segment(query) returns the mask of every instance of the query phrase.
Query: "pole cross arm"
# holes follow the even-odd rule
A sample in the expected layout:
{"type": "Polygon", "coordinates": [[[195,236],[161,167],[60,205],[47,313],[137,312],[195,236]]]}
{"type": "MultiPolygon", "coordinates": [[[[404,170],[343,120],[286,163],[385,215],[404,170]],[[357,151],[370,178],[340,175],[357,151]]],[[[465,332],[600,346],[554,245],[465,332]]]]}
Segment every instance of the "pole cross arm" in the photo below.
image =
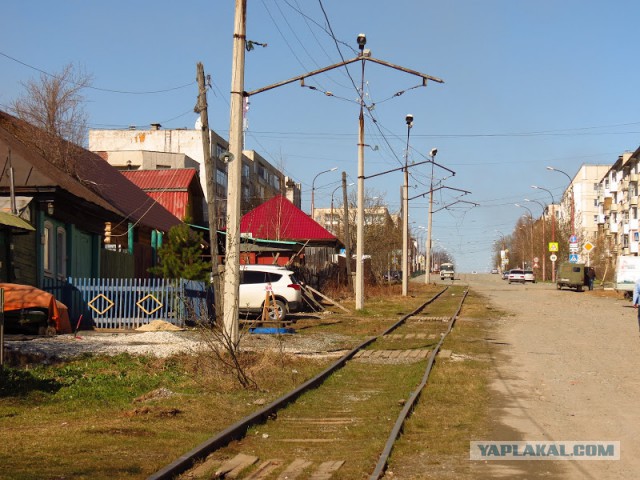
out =
{"type": "Polygon", "coordinates": [[[248,97],[282,86],[298,81],[302,81],[307,78],[360,61],[370,61],[382,65],[419,77],[423,79],[423,86],[426,86],[427,80],[430,80],[439,83],[444,83],[443,80],[414,70],[403,67],[381,60],[366,56],[360,56],[347,60],[325,67],[279,82],[248,92],[244,92],[244,96],[248,97]]]}
{"type": "Polygon", "coordinates": [[[409,200],[412,200],[420,197],[424,197],[426,195],[439,190],[442,189],[448,189],[457,191],[462,192],[464,195],[472,193],[469,191],[447,186],[440,186],[438,187],[430,190],[426,192],[420,194],[413,197],[410,197],[409,200]]]}
{"type": "MultiPolygon", "coordinates": [[[[428,163],[432,163],[436,166],[448,171],[452,175],[450,176],[455,176],[455,172],[452,170],[431,160],[426,160],[419,162],[410,164],[406,166],[408,168],[417,166],[428,163]]],[[[404,165],[393,169],[382,172],[377,173],[362,177],[365,179],[369,179],[372,178],[397,171],[406,169],[404,165]]]]}
{"type": "Polygon", "coordinates": [[[456,200],[456,201],[449,204],[440,208],[440,209],[434,211],[433,213],[435,213],[439,211],[444,209],[448,209],[454,205],[460,203],[464,203],[471,204],[475,207],[476,206],[480,206],[477,203],[463,200],[456,200]]]}

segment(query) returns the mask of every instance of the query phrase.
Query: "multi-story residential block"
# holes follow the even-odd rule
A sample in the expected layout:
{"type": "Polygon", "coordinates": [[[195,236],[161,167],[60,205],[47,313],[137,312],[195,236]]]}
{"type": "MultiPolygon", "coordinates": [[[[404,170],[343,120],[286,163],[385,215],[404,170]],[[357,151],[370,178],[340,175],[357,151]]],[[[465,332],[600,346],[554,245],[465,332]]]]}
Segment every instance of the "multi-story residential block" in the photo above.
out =
{"type": "Polygon", "coordinates": [[[595,240],[598,229],[598,194],[600,181],[611,167],[610,165],[597,165],[583,164],[572,179],[570,184],[563,194],[558,214],[561,220],[570,225],[572,213],[573,215],[573,231],[581,242],[589,240],[595,240]]]}
{"type": "Polygon", "coordinates": [[[640,176],[640,148],[633,152],[626,152],[619,156],[617,160],[607,171],[599,183],[598,206],[598,222],[599,230],[605,237],[605,244],[611,255],[639,255],[640,233],[638,217],[638,196],[639,190],[638,183],[640,176]]]}
{"type": "MultiPolygon", "coordinates": [[[[89,130],[89,150],[100,154],[106,161],[120,169],[197,168],[203,192],[207,195],[204,155],[202,145],[202,133],[200,129],[161,129],[161,124],[152,124],[150,129],[144,131],[134,127],[123,130],[89,130]]],[[[290,179],[255,151],[243,151],[241,189],[242,211],[246,212],[276,195],[285,194],[295,204],[296,199],[300,200],[300,184],[290,179]]],[[[224,153],[228,150],[228,142],[215,132],[210,130],[211,152],[214,171],[214,186],[218,208],[218,218],[225,218],[228,184],[227,164],[223,160],[224,153]]]]}

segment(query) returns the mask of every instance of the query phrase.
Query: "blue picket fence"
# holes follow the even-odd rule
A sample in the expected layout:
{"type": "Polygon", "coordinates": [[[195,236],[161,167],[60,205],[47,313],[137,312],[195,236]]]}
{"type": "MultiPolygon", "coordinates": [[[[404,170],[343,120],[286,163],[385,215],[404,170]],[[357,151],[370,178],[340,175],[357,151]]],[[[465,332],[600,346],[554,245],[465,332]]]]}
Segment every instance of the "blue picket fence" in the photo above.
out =
{"type": "Polygon", "coordinates": [[[212,295],[203,282],[186,280],[148,279],[115,279],[69,278],[66,282],[52,281],[44,282],[43,289],[52,293],[68,307],[71,322],[74,329],[78,320],[82,315],[82,326],[103,329],[135,329],[154,320],[163,320],[178,326],[184,326],[187,321],[201,320],[209,317],[207,306],[212,304],[212,295]]]}

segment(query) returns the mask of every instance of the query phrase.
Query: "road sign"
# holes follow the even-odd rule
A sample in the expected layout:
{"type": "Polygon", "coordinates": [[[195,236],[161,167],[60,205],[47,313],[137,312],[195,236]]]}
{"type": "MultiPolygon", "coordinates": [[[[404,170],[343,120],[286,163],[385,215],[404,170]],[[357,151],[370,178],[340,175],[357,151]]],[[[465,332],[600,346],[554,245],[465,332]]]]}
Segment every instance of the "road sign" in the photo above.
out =
{"type": "Polygon", "coordinates": [[[577,263],[578,261],[578,254],[570,254],[569,257],[569,262],[573,263],[577,263]]]}
{"type": "Polygon", "coordinates": [[[569,248],[569,252],[572,253],[577,253],[575,254],[579,253],[579,249],[577,245],[574,248],[573,246],[569,248]]]}
{"type": "Polygon", "coordinates": [[[539,262],[539,258],[538,257],[534,257],[533,259],[534,263],[538,263],[539,262]]]}
{"type": "Polygon", "coordinates": [[[534,263],[533,268],[539,268],[539,267],[538,263],[534,263]]]}
{"type": "Polygon", "coordinates": [[[584,245],[583,247],[586,252],[590,252],[595,246],[591,243],[587,241],[584,245]]]}
{"type": "Polygon", "coordinates": [[[559,250],[558,243],[559,242],[549,242],[548,247],[549,251],[552,252],[556,252],[559,250]]]}
{"type": "Polygon", "coordinates": [[[555,262],[557,260],[557,256],[554,254],[553,253],[550,257],[551,262],[555,262]]]}
{"type": "Polygon", "coordinates": [[[571,235],[569,240],[571,244],[572,243],[577,243],[577,236],[575,235],[571,235]]]}

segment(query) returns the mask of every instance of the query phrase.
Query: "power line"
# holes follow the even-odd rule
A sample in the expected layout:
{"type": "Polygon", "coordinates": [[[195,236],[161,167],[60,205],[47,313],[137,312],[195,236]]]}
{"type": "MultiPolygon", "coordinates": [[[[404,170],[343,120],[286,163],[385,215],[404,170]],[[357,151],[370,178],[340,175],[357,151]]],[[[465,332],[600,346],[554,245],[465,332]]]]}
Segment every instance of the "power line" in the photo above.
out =
{"type": "Polygon", "coordinates": [[[58,76],[26,63],[0,51],[0,55],[26,67],[39,72],[52,78],[65,81],[67,83],[89,89],[103,92],[123,94],[140,95],[164,93],[181,89],[194,85],[195,81],[182,85],[165,89],[152,91],[130,91],[110,89],[90,86],[80,85],[70,81],[63,79],[58,76]]]}

